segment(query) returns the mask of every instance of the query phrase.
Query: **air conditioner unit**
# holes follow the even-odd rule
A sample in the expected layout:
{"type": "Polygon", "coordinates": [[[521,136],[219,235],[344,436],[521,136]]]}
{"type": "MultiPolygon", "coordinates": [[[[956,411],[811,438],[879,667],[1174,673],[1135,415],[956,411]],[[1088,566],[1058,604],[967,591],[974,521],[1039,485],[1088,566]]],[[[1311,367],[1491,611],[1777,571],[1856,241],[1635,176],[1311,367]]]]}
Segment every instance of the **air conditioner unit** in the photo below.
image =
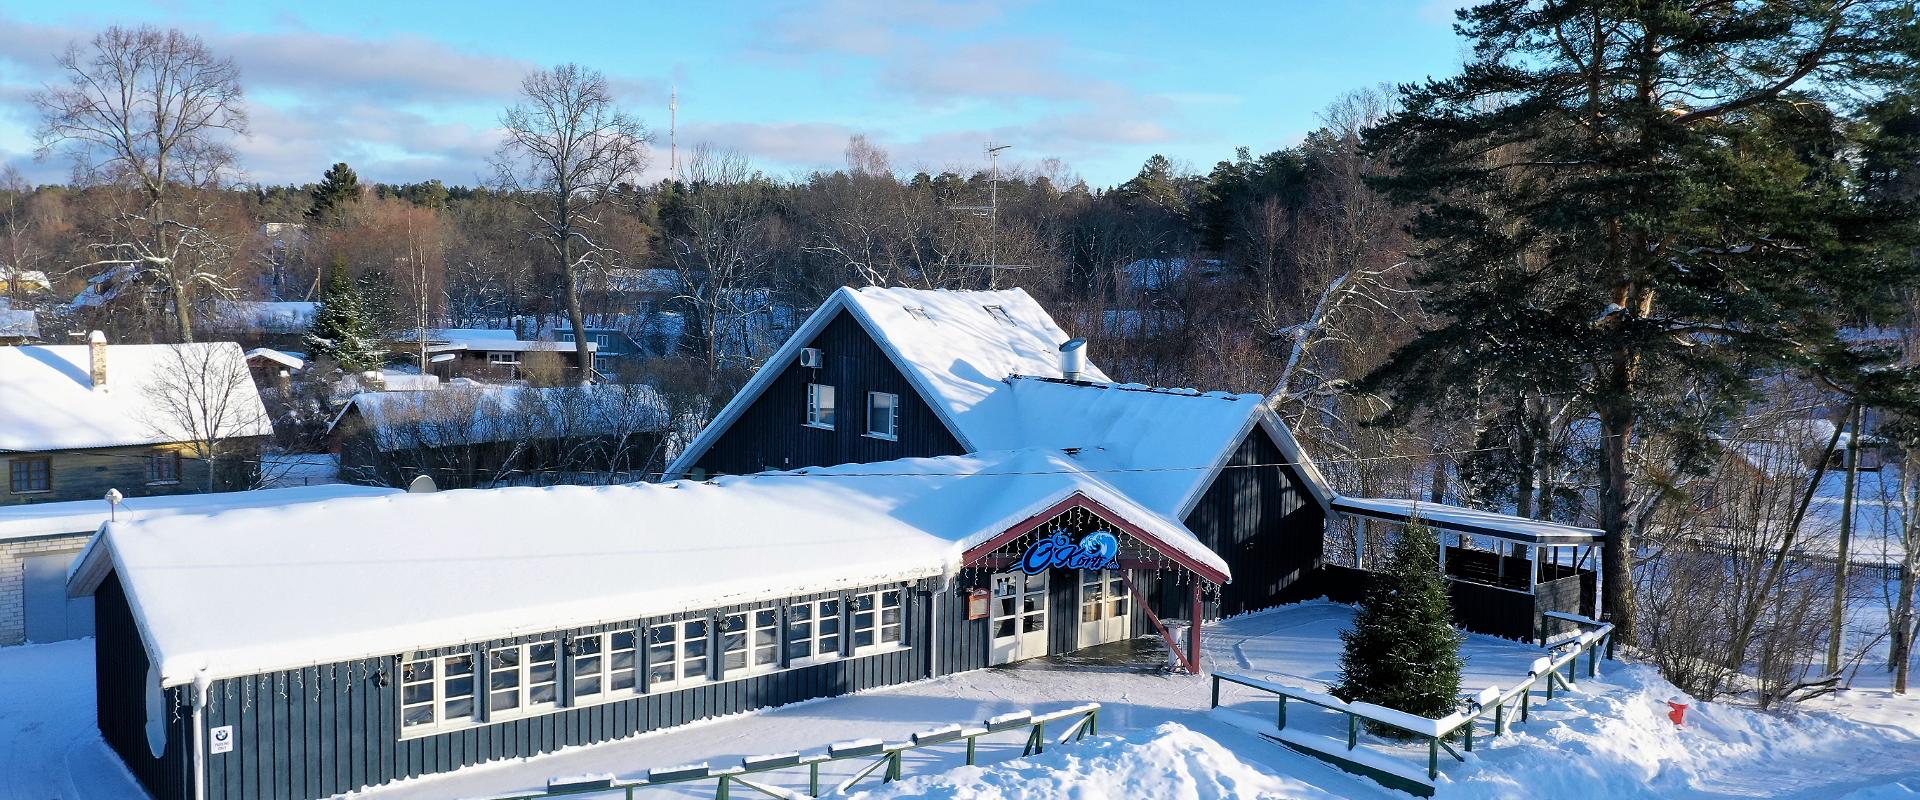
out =
{"type": "Polygon", "coordinates": [[[799,362],[801,366],[811,368],[820,368],[823,364],[823,354],[821,350],[817,348],[804,348],[800,351],[799,362]]]}

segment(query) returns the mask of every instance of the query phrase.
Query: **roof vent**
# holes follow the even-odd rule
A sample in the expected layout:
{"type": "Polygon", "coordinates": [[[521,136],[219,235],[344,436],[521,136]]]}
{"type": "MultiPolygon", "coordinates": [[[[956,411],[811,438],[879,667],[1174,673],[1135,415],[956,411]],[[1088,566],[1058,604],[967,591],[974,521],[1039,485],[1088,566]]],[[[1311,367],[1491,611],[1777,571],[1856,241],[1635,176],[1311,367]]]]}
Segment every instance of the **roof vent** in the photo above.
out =
{"type": "Polygon", "coordinates": [[[1073,338],[1059,346],[1060,368],[1064,379],[1070,381],[1082,381],[1087,368],[1086,351],[1086,341],[1081,338],[1073,338]]]}

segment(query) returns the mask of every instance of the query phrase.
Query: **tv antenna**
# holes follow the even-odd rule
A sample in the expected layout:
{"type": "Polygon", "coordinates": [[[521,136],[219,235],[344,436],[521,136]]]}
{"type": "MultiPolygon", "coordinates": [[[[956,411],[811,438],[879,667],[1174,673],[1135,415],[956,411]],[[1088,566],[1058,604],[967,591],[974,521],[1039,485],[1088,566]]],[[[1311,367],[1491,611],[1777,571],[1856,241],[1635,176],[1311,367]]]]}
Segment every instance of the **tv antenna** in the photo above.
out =
{"type": "Polygon", "coordinates": [[[997,209],[998,175],[997,160],[1000,152],[1012,147],[1012,145],[997,145],[989,141],[983,148],[990,162],[990,183],[989,204],[984,206],[954,206],[954,210],[966,212],[988,218],[989,258],[987,264],[970,266],[985,266],[988,272],[988,286],[990,290],[998,288],[998,272],[1002,269],[1018,269],[1023,267],[1016,265],[1000,265],[997,261],[997,209]]]}
{"type": "Polygon", "coordinates": [[[669,104],[670,118],[670,177],[674,180],[679,180],[679,167],[677,157],[677,86],[671,91],[669,104]]]}

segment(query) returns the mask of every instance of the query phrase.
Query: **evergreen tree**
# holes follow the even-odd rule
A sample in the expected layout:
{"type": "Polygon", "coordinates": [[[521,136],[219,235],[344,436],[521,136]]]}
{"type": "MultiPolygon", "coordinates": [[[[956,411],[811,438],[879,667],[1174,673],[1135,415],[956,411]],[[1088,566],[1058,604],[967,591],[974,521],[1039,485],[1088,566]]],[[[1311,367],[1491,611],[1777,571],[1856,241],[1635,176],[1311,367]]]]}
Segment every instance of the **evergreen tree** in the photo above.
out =
{"type": "Polygon", "coordinates": [[[330,277],[312,325],[305,339],[311,355],[330,357],[341,369],[354,373],[379,368],[384,362],[385,352],[379,332],[368,313],[364,300],[342,261],[336,260],[330,271],[330,277]]]}
{"type": "Polygon", "coordinates": [[[1342,633],[1341,681],[1334,694],[1348,701],[1361,701],[1435,719],[1455,712],[1457,706],[1462,660],[1459,653],[1460,635],[1452,626],[1449,599],[1437,556],[1438,541],[1429,527],[1417,520],[1405,526],[1381,571],[1375,572],[1350,629],[1342,633]]]}
{"type": "Polygon", "coordinates": [[[345,162],[335,164],[324,173],[322,181],[311,189],[311,204],[306,214],[308,221],[319,224],[333,224],[351,204],[359,199],[361,190],[356,173],[345,162]]]}
{"type": "Polygon", "coordinates": [[[1598,421],[1604,603],[1623,641],[1633,641],[1633,519],[1653,516],[1634,504],[1638,449],[1649,436],[1672,433],[1702,441],[1718,415],[1736,413],[1755,376],[1769,370],[1818,367],[1818,353],[1839,348],[1835,309],[1855,309],[1915,280],[1890,240],[1911,231],[1912,208],[1870,202],[1855,157],[1875,126],[1852,124],[1860,99],[1895,93],[1914,69],[1913,9],[1905,0],[1678,5],[1656,2],[1499,0],[1462,12],[1458,28],[1474,45],[1462,76],[1404,88],[1401,111],[1368,135],[1396,171],[1380,183],[1393,197],[1421,208],[1414,223],[1424,310],[1437,322],[1356,388],[1395,400],[1394,419],[1448,402],[1445,393],[1474,380],[1519,388],[1550,382],[1598,421]],[[1716,406],[1705,418],[1688,410],[1703,391],[1716,406]]]}

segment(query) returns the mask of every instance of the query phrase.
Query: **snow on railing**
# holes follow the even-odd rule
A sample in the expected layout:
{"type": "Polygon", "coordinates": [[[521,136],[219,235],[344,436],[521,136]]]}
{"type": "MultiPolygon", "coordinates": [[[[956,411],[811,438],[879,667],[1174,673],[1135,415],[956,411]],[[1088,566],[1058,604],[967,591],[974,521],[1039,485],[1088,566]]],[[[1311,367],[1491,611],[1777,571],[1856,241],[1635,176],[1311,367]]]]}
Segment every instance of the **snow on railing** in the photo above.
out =
{"type": "Polygon", "coordinates": [[[1222,684],[1234,684],[1274,695],[1278,702],[1275,734],[1261,734],[1290,747],[1390,786],[1422,796],[1433,796],[1442,750],[1463,762],[1466,757],[1449,742],[1458,736],[1466,753],[1474,749],[1475,724],[1489,712],[1494,716],[1494,736],[1506,733],[1510,705],[1517,709],[1521,723],[1529,719],[1533,691],[1543,687],[1549,701],[1557,690],[1571,689],[1575,683],[1579,657],[1586,653],[1588,677],[1598,676],[1598,659],[1614,627],[1579,615],[1549,613],[1580,626],[1581,630],[1547,646],[1547,655],[1534,661],[1526,678],[1507,689],[1491,685],[1463,701],[1460,710],[1437,720],[1365,702],[1349,702],[1328,694],[1249,677],[1224,673],[1213,673],[1211,707],[1219,708],[1222,684]],[[1424,776],[1385,753],[1360,750],[1359,730],[1362,721],[1391,728],[1427,742],[1428,758],[1424,776]],[[1345,714],[1347,739],[1343,751],[1332,738],[1288,727],[1288,701],[1295,701],[1345,714]]]}
{"type": "Polygon", "coordinates": [[[744,757],[739,766],[714,768],[706,762],[651,770],[641,779],[619,779],[608,773],[551,779],[544,791],[494,796],[486,800],[534,800],[563,796],[586,795],[633,800],[637,791],[650,787],[714,781],[717,798],[727,798],[734,787],[751,790],[762,796],[791,800],[841,794],[878,773],[883,784],[903,779],[905,752],[965,740],[965,765],[977,765],[979,738],[1020,729],[1026,731],[1022,757],[1043,752],[1048,744],[1064,744],[1098,734],[1099,703],[1090,703],[1036,716],[1030,709],[998,715],[977,726],[951,725],[910,734],[907,742],[889,743],[877,738],[833,743],[823,752],[804,754],[797,752],[744,757]],[[822,766],[832,762],[868,758],[874,759],[849,777],[822,792],[822,766]],[[768,782],[767,773],[806,768],[806,789],[780,787],[768,782]],[[1068,726],[1055,737],[1047,737],[1047,726],[1068,721],[1068,726]]]}

